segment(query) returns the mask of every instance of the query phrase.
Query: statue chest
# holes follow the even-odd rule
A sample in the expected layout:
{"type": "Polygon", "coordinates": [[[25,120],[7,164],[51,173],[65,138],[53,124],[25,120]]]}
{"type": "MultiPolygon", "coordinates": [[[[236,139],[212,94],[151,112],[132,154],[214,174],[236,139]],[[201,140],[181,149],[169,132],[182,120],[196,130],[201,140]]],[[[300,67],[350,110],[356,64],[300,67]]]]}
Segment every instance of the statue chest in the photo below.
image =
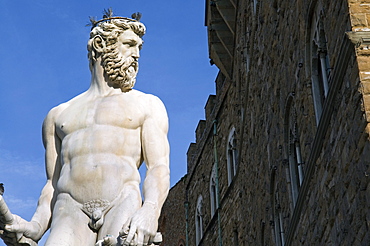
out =
{"type": "Polygon", "coordinates": [[[91,101],[82,101],[76,102],[68,106],[59,116],[56,121],[56,126],[57,132],[60,138],[63,138],[67,135],[83,129],[92,128],[98,125],[102,125],[127,129],[136,129],[141,126],[144,118],[144,114],[143,110],[140,106],[140,104],[136,104],[117,98],[101,98],[91,101]]]}

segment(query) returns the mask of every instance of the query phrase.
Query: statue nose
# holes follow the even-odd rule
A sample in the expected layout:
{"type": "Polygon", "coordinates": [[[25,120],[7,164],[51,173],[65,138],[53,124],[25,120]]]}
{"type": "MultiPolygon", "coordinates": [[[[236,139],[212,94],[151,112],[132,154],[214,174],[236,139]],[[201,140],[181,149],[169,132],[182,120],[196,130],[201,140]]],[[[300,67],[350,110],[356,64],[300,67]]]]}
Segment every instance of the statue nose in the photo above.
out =
{"type": "Polygon", "coordinates": [[[137,60],[140,56],[140,52],[138,47],[134,47],[132,51],[132,57],[133,57],[137,60]]]}

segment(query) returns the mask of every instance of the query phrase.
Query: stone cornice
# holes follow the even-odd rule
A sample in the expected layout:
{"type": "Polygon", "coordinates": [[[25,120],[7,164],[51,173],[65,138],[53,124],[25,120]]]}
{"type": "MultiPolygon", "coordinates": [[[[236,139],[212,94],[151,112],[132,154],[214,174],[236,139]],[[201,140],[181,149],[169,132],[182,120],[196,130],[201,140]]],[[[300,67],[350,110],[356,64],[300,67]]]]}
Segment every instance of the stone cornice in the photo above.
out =
{"type": "Polygon", "coordinates": [[[361,31],[353,32],[355,31],[350,31],[346,33],[346,34],[352,43],[356,45],[356,47],[358,47],[362,45],[370,45],[370,31],[361,31]]]}

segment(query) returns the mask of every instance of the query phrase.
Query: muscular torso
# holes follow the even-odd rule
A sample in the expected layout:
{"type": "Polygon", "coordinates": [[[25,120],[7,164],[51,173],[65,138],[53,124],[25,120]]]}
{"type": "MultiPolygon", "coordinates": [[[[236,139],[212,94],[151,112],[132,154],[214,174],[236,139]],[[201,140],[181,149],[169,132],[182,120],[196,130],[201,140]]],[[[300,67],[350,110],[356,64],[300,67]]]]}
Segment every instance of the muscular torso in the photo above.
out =
{"type": "Polygon", "coordinates": [[[140,179],[138,168],[142,162],[141,143],[141,127],[145,118],[145,106],[140,102],[139,97],[145,94],[135,91],[127,93],[102,97],[97,97],[86,93],[66,103],[60,111],[55,121],[56,133],[61,142],[60,158],[61,170],[57,185],[58,193],[69,193],[77,201],[82,203],[96,199],[114,200],[122,191],[128,185],[138,186],[140,179]]]}

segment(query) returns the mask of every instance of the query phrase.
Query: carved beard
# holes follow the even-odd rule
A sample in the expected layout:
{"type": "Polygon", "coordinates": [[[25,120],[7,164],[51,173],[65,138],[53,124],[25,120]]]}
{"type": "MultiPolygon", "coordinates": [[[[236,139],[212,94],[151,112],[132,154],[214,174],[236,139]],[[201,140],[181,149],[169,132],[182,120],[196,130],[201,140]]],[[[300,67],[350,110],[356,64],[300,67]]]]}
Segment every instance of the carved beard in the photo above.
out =
{"type": "Polygon", "coordinates": [[[111,49],[103,55],[102,60],[104,70],[110,81],[115,86],[119,87],[123,91],[128,91],[132,89],[136,81],[136,77],[138,70],[138,63],[134,57],[128,57],[125,59],[122,58],[117,49],[111,49]]]}

